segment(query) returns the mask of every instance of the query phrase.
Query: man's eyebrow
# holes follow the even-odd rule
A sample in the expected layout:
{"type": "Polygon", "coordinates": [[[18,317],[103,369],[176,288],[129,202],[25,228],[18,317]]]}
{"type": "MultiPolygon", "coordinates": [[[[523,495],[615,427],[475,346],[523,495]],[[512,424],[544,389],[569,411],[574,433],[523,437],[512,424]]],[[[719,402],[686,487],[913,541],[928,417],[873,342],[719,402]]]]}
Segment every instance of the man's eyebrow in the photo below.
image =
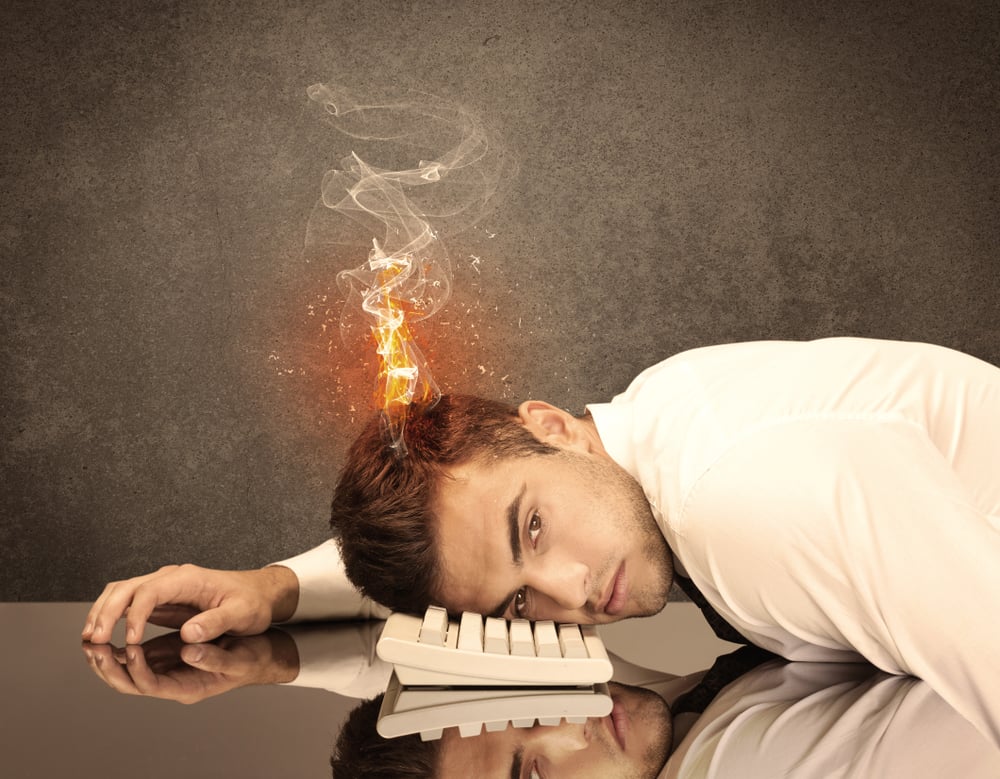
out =
{"type": "Polygon", "coordinates": [[[522,764],[523,746],[519,746],[515,751],[513,755],[510,774],[510,779],[520,779],[521,775],[522,764]]]}
{"type": "MultiPolygon", "coordinates": [[[[522,562],[520,531],[520,507],[527,486],[525,481],[507,508],[507,515],[508,535],[512,561],[514,565],[519,567],[522,562]]],[[[516,596],[517,588],[503,599],[488,615],[495,617],[502,617],[506,611],[511,600],[516,596]]]]}
{"type": "Polygon", "coordinates": [[[520,506],[523,496],[526,491],[526,483],[524,483],[516,496],[515,496],[507,510],[507,518],[509,533],[509,538],[512,560],[515,565],[520,566],[522,561],[520,535],[520,506]]]}

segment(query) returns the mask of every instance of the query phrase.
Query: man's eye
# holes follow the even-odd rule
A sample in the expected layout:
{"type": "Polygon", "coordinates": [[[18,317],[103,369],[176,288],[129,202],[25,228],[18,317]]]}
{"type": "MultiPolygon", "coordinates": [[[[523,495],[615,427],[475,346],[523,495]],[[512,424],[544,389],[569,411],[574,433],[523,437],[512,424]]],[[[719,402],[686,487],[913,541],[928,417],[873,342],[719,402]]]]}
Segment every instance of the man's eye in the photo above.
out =
{"type": "Polygon", "coordinates": [[[528,525],[528,537],[533,546],[542,530],[542,521],[539,514],[535,513],[531,518],[528,525]]]}
{"type": "Polygon", "coordinates": [[[527,605],[527,592],[526,588],[521,588],[516,594],[514,600],[514,609],[515,613],[518,617],[522,617],[523,614],[527,605]]]}

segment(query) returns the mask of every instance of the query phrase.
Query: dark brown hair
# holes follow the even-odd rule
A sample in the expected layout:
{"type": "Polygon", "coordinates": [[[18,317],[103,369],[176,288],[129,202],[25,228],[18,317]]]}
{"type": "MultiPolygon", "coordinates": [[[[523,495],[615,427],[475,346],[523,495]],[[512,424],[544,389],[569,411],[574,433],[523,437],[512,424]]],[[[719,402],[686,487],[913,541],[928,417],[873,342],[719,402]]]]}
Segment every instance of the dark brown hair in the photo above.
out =
{"type": "Polygon", "coordinates": [[[330,524],[337,537],[348,577],[362,593],[393,610],[419,613],[438,598],[441,574],[435,546],[436,531],[430,506],[449,468],[472,461],[485,462],[520,456],[553,454],[559,450],[540,441],[522,424],[513,406],[472,396],[445,395],[430,408],[413,407],[403,434],[407,453],[401,458],[385,443],[380,415],[372,418],[351,447],[334,494],[330,524]]]}
{"type": "Polygon", "coordinates": [[[422,741],[419,733],[391,739],[384,739],[375,731],[383,695],[363,703],[351,712],[338,737],[330,761],[333,779],[434,779],[437,767],[440,741],[422,741]]]}

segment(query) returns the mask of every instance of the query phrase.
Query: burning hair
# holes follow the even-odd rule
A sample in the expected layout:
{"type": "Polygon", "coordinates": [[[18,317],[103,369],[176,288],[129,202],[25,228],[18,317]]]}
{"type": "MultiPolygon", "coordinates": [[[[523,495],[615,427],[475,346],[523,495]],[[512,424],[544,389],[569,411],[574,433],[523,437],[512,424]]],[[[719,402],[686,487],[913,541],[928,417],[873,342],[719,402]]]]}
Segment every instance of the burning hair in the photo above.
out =
{"type": "Polygon", "coordinates": [[[439,602],[442,575],[437,550],[436,519],[430,507],[450,468],[472,462],[484,462],[521,456],[556,454],[560,450],[537,439],[521,422],[514,406],[473,396],[443,395],[435,405],[414,407],[404,435],[408,455],[401,458],[385,442],[380,415],[374,415],[352,445],[334,493],[330,526],[337,538],[348,577],[361,592],[389,609],[420,614],[432,603],[439,602]]]}

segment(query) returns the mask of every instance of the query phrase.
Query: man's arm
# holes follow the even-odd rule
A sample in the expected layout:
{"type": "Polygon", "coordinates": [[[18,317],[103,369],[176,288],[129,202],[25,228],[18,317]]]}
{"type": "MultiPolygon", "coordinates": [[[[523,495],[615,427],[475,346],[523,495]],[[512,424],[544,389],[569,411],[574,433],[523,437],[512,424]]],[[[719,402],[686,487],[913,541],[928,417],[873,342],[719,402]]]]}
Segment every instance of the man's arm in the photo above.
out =
{"type": "Polygon", "coordinates": [[[147,622],[181,629],[181,637],[188,642],[209,641],[224,633],[247,635],[263,632],[271,623],[325,619],[358,619],[383,617],[389,612],[358,593],[346,578],[336,544],[331,540],[297,557],[259,569],[246,571],[228,571],[208,569],[193,565],[167,566],[153,573],[108,584],[89,612],[82,635],[83,639],[96,643],[109,642],[116,622],[125,616],[127,643],[140,643],[147,622]]]}
{"type": "Polygon", "coordinates": [[[358,592],[346,575],[336,540],[331,539],[308,551],[273,565],[286,567],[295,573],[298,583],[298,600],[289,621],[325,620],[334,619],[385,619],[390,611],[358,592]]]}

